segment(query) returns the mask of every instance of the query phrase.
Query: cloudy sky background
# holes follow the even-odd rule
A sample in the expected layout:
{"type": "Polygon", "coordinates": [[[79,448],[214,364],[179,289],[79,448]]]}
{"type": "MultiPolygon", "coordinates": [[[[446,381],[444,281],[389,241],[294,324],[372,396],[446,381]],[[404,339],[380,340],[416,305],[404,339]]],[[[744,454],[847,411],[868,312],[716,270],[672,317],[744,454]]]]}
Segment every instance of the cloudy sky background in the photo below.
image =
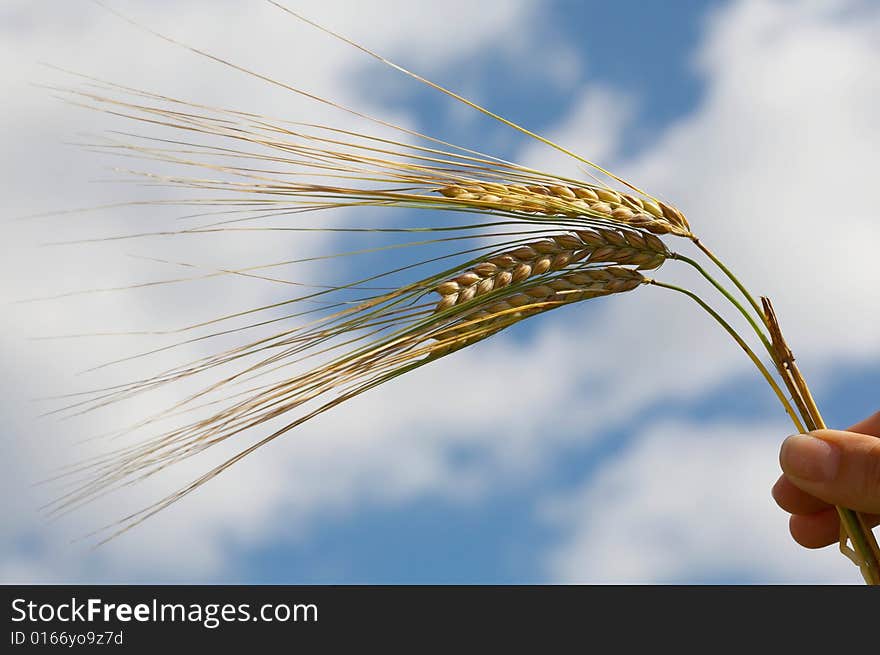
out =
{"type": "MultiPolygon", "coordinates": [[[[220,452],[50,523],[38,513],[54,489],[32,485],[55,467],[108,447],[106,441],[84,439],[131,422],[176,398],[170,391],[75,420],[40,419],[37,398],[117,382],[203,352],[199,343],[156,358],[77,377],[77,371],[154,345],[148,335],[51,340],[32,337],[94,331],[163,330],[277,299],[284,290],[260,280],[228,279],[20,304],[15,300],[166,278],[180,270],[129,256],[174,258],[208,267],[239,267],[338,249],[327,236],[279,238],[239,233],[37,248],[43,242],[157,229],[175,217],[149,208],[14,220],[21,215],[122,201],[142,192],[132,185],[107,183],[113,160],[62,143],[114,126],[109,118],[65,105],[34,84],[71,84],[71,78],[38,63],[46,62],[146,89],[285,118],[358,127],[350,118],[227,70],[133,28],[88,2],[4,0],[0,9],[0,74],[9,92],[1,109],[4,251],[0,264],[0,366],[5,373],[0,384],[0,490],[6,500],[0,525],[0,581],[12,582],[444,583],[449,582],[858,582],[858,572],[832,548],[808,553],[790,542],[785,515],[770,500],[779,444],[791,429],[771,393],[726,335],[683,298],[651,288],[545,315],[340,407],[251,456],[192,496],[97,551],[70,540],[156,498],[236,449],[220,452]]],[[[672,200],[753,289],[771,296],[829,423],[842,428],[880,408],[880,355],[875,181],[880,134],[880,10],[874,2],[557,2],[534,0],[471,2],[291,2],[291,6],[672,200]]],[[[454,142],[572,176],[578,167],[255,0],[120,1],[109,3],[158,30],[324,96],[454,142]]],[[[699,286],[699,281],[669,264],[661,277],[699,286]]]]}

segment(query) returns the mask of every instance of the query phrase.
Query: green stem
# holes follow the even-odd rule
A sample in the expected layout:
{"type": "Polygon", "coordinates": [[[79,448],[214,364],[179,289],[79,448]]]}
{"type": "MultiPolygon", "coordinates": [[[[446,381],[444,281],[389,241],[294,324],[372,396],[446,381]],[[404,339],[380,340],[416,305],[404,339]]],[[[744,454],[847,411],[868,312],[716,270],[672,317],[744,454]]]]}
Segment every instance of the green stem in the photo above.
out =
{"type": "Polygon", "coordinates": [[[748,290],[725,264],[696,237],[692,237],[693,243],[711,260],[717,265],[734,284],[747,300],[757,314],[764,321],[765,319],[763,311],[755,299],[748,290]]]}
{"type": "MultiPolygon", "coordinates": [[[[737,299],[696,261],[688,257],[676,253],[672,253],[669,258],[685,262],[694,268],[714,287],[732,303],[748,322],[763,344],[769,354],[773,357],[773,351],[772,346],[765,332],[758,324],[755,319],[737,299]]],[[[763,325],[763,314],[759,314],[762,318],[763,325]]]]}
{"type": "Polygon", "coordinates": [[[799,432],[804,432],[804,427],[788,400],[768,370],[754,352],[730,324],[696,294],[684,288],[650,279],[649,283],[656,286],[676,291],[689,297],[698,304],[720,324],[743,350],[758,369],[771,387],[799,432]]]}
{"type": "MultiPolygon", "coordinates": [[[[807,426],[811,430],[816,428],[812,415],[803,398],[799,387],[778,357],[775,349],[772,343],[768,341],[763,331],[759,329],[751,316],[736,299],[695,261],[677,254],[675,257],[692,265],[730,301],[739,309],[759,335],[764,345],[774,362],[781,377],[807,426]]],[[[766,329],[772,332],[769,318],[749,291],[729,268],[707,247],[702,243],[698,237],[694,236],[690,239],[733,283],[745,298],[758,316],[766,329]]]]}

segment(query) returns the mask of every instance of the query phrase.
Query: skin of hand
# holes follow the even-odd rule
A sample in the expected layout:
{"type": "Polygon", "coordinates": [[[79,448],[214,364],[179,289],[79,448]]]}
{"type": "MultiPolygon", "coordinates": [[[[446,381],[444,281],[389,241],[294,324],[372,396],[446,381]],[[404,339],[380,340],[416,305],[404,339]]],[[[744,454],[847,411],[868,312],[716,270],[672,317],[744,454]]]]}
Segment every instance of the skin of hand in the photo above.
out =
{"type": "Polygon", "coordinates": [[[789,436],[783,443],[780,454],[780,462],[783,474],[773,487],[772,494],[778,505],[790,514],[789,529],[795,541],[807,548],[821,548],[838,542],[840,526],[835,504],[871,515],[868,522],[872,527],[880,523],[880,412],[852,426],[849,431],[817,430],[806,434],[789,436]]]}

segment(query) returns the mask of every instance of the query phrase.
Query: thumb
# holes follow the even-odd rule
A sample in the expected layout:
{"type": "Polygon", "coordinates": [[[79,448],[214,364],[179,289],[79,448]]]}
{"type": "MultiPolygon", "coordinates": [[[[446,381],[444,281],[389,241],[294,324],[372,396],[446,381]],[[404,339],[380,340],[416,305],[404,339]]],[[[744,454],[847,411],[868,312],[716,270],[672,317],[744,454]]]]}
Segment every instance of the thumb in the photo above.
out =
{"type": "Polygon", "coordinates": [[[817,430],[807,434],[790,436],[783,443],[780,455],[780,462],[785,476],[795,485],[806,492],[826,502],[866,513],[880,514],[880,438],[857,433],[831,430],[817,430]]]}

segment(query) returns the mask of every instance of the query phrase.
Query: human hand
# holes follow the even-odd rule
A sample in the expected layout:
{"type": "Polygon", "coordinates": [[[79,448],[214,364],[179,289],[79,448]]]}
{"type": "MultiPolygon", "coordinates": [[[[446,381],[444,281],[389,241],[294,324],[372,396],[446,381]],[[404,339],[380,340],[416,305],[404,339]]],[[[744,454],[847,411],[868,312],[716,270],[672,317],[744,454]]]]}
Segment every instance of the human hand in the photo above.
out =
{"type": "Polygon", "coordinates": [[[820,548],[838,542],[840,525],[835,505],[846,507],[869,515],[869,526],[880,524],[880,411],[869,418],[851,427],[849,431],[817,430],[804,435],[789,436],[783,443],[779,457],[783,472],[773,488],[772,493],[778,505],[791,514],[789,525],[792,538],[806,548],[820,548]]]}

